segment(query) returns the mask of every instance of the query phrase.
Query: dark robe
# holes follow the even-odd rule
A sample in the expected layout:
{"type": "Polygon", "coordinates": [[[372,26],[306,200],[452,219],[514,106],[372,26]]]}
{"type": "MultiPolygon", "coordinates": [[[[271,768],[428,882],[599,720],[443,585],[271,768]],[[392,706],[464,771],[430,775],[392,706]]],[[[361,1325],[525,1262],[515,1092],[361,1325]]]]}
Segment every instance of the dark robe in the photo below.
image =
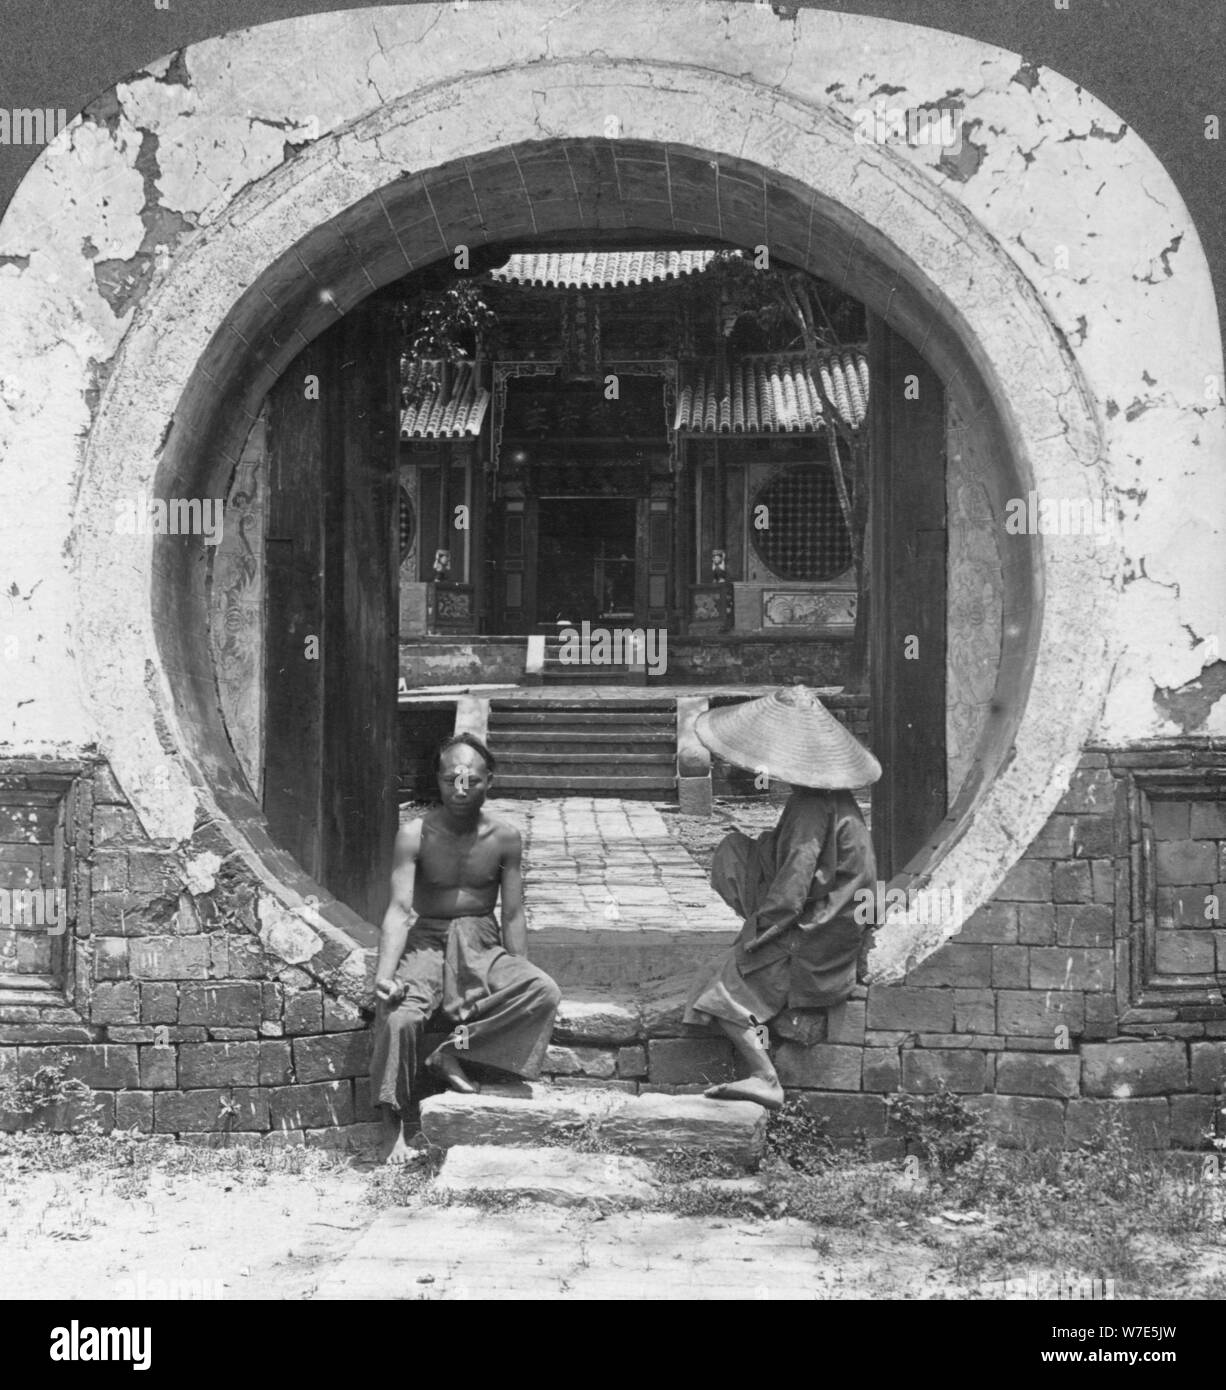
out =
{"type": "Polygon", "coordinates": [[[703,1024],[716,1017],[753,1027],[786,1012],[775,1031],[800,1038],[815,1032],[795,1012],[829,1008],[845,1001],[855,984],[858,958],[867,924],[855,921],[856,892],[875,889],[876,868],[869,832],[851,792],[794,789],[775,828],[754,839],[733,830],[715,850],[711,884],[746,921],[729,955],[695,985],[686,1008],[686,1023],[703,1024]]]}

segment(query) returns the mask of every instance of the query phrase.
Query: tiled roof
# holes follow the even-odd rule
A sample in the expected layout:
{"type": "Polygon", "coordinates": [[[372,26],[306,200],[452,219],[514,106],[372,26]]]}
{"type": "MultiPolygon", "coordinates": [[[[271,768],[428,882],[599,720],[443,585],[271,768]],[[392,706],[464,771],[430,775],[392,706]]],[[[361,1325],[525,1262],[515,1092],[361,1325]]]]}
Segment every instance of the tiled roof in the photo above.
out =
{"type": "MultiPolygon", "coordinates": [[[[813,431],[822,428],[823,412],[821,392],[801,352],[735,359],[722,372],[716,360],[683,364],[680,375],[675,430],[693,433],[780,433],[813,431]]],[[[868,362],[862,353],[849,351],[842,354],[825,353],[815,369],[845,424],[858,429],[866,419],[869,385],[868,362]]]]}
{"type": "Polygon", "coordinates": [[[513,254],[505,265],[490,272],[493,278],[502,282],[554,288],[603,288],[639,285],[676,279],[704,270],[716,253],[710,250],[688,251],[593,252],[550,254],[513,254]]]}
{"type": "Polygon", "coordinates": [[[490,401],[490,391],[480,385],[473,362],[449,363],[441,360],[413,359],[402,366],[402,386],[410,390],[425,378],[435,377],[439,384],[434,390],[427,384],[419,402],[402,409],[400,435],[402,439],[424,439],[474,437],[479,434],[490,401]]]}

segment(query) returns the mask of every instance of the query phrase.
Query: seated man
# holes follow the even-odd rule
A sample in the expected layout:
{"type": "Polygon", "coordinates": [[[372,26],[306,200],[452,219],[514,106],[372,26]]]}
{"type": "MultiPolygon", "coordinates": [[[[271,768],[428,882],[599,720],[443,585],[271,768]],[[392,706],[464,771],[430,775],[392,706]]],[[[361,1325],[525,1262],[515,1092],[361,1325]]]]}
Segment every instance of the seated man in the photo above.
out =
{"type": "Polygon", "coordinates": [[[732,951],[694,983],[683,1019],[687,1024],[720,1031],[731,1040],[749,1070],[748,1078],[707,1088],[707,1097],[751,1100],[771,1109],[781,1108],[785,1095],[769,1054],[767,1022],[773,1019],[779,1036],[811,1042],[821,1018],[812,1012],[844,1002],[854,985],[864,928],[853,915],[859,890],[874,887],[875,864],[869,832],[850,789],[874,783],[882,773],[877,761],[821,704],[811,690],[800,686],[783,688],[767,697],[702,713],[694,726],[700,741],[725,760],[791,784],[793,789],[775,829],[753,840],[735,829],[715,849],[711,884],[746,921],[732,951]]]}
{"type": "Polygon", "coordinates": [[[539,1075],[561,995],[554,981],[527,961],[520,832],[482,811],[496,762],[481,742],[467,732],[445,740],[436,763],[442,806],[402,826],[395,843],[391,900],[383,921],[376,975],[377,1012],[372,1062],[372,1101],[387,1107],[397,1132],[388,1162],[403,1163],[409,1158],[405,1134],[422,1028],[440,1006],[456,1028],[425,1062],[451,1088],[469,1093],[477,1089],[464,1071],[465,1060],[529,1078],[539,1075]],[[501,929],[493,916],[501,888],[501,929]]]}

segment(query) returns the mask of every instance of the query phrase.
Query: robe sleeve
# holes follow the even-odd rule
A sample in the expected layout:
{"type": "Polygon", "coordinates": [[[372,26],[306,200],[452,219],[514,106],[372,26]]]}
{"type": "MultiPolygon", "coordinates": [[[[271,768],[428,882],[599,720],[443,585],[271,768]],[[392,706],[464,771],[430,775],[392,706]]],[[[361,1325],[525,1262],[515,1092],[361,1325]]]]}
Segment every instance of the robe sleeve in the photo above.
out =
{"type": "Polygon", "coordinates": [[[801,931],[809,934],[839,917],[850,916],[855,904],[856,894],[863,889],[873,890],[876,871],[875,860],[867,827],[858,819],[839,817],[837,828],[833,828],[829,837],[830,847],[837,853],[823,857],[813,883],[814,910],[798,923],[801,931]]]}
{"type": "Polygon", "coordinates": [[[776,832],[776,871],[752,918],[755,934],[759,936],[772,929],[783,930],[799,922],[816,889],[815,880],[827,843],[835,833],[834,819],[830,807],[824,804],[812,815],[783,818],[776,832]]]}

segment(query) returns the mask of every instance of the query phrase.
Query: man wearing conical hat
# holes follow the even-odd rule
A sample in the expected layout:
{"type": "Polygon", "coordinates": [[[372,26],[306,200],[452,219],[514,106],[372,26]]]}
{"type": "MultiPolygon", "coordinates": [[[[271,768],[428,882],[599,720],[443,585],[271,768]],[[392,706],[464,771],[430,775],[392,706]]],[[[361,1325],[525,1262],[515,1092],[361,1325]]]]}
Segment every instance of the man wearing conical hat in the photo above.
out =
{"type": "Polygon", "coordinates": [[[750,1073],[746,1078],[707,1089],[707,1097],[753,1101],[774,1110],[781,1106],[785,1095],[768,1050],[768,1021],[777,1036],[810,1043],[820,1036],[820,1015],[812,1013],[844,1002],[854,985],[864,927],[853,916],[857,892],[874,886],[876,869],[869,832],[851,791],[881,777],[881,765],[824,707],[811,690],[794,685],[752,701],[703,713],[696,722],[697,736],[713,753],[736,766],[762,772],[793,787],[776,828],[754,839],[735,829],[716,847],[710,883],[746,921],[733,949],[697,981],[690,993],[684,1018],[687,1025],[720,1031],[732,1041],[750,1073]]]}

